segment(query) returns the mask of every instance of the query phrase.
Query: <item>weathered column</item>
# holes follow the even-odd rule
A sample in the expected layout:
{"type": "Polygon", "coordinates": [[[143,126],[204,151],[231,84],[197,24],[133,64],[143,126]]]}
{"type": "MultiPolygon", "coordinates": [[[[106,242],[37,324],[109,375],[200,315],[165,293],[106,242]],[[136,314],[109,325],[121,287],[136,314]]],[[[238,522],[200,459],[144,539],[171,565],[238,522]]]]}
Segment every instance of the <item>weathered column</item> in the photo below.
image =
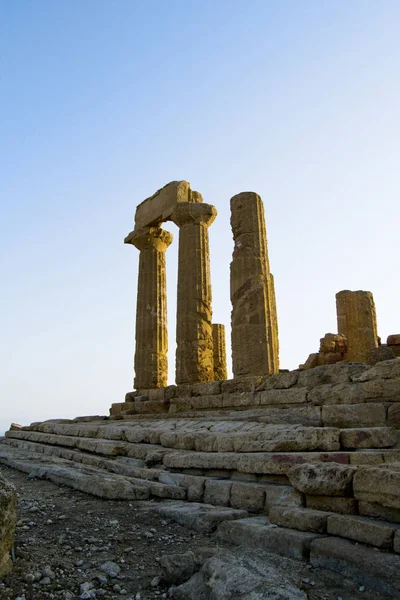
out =
{"type": "Polygon", "coordinates": [[[171,217],[172,221],[179,227],[178,288],[177,302],[176,365],[176,384],[211,381],[214,379],[212,328],[211,286],[208,228],[215,219],[217,214],[216,208],[208,204],[189,202],[181,202],[176,207],[171,217]]]}
{"type": "Polygon", "coordinates": [[[140,250],[138,282],[136,322],[136,345],[134,365],[135,369],[134,388],[139,389],[147,389],[163,387],[167,385],[168,371],[167,353],[168,347],[166,286],[165,251],[171,243],[173,238],[172,234],[158,227],[139,230],[129,237],[129,243],[134,245],[140,250]]]}
{"type": "Polygon", "coordinates": [[[274,283],[273,277],[270,273],[263,203],[259,195],[252,192],[243,192],[231,198],[231,225],[235,244],[231,265],[232,338],[232,349],[233,371],[235,377],[250,375],[261,375],[279,372],[279,352],[278,329],[274,283]]]}
{"type": "Polygon", "coordinates": [[[363,291],[353,291],[345,290],[337,293],[336,298],[338,333],[345,336],[347,340],[347,350],[345,356],[345,360],[351,362],[368,362],[368,351],[374,348],[378,347],[378,341],[376,315],[374,300],[371,292],[363,291]]]}
{"type": "Polygon", "coordinates": [[[227,373],[226,354],[225,325],[219,324],[212,324],[213,344],[214,373],[214,380],[226,380],[228,377],[227,373]]]}

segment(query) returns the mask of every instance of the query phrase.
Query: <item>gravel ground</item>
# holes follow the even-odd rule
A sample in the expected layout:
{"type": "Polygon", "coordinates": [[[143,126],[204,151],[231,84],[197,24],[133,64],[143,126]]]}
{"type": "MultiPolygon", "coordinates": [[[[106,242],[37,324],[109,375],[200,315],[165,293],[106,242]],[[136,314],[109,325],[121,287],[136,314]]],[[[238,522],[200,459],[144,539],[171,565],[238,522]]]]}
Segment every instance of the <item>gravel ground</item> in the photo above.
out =
{"type": "MultiPolygon", "coordinates": [[[[30,480],[26,474],[2,466],[1,471],[6,478],[16,486],[19,498],[15,544],[15,562],[13,571],[0,584],[0,600],[27,600],[56,599],[66,600],[91,598],[139,600],[153,600],[169,597],[168,584],[161,579],[160,557],[166,554],[180,553],[208,548],[220,553],[225,551],[212,535],[192,531],[145,510],[143,503],[135,506],[135,502],[103,500],[44,480],[30,480]]],[[[285,559],[287,575],[305,592],[310,600],[375,600],[387,598],[329,571],[314,569],[310,565],[285,559]]],[[[279,557],[267,555],[265,560],[280,561],[279,557]]]]}

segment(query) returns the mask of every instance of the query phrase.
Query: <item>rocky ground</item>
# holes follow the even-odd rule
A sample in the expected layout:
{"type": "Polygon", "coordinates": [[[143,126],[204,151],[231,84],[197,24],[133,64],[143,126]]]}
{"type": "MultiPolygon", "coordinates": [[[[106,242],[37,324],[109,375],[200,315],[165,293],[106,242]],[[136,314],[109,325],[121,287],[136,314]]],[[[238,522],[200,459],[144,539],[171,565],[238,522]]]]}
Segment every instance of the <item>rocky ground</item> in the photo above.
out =
{"type": "Polygon", "coordinates": [[[153,600],[172,597],[181,600],[228,600],[232,599],[261,600],[265,599],[286,600],[388,600],[388,597],[363,587],[358,582],[344,579],[341,575],[313,568],[309,565],[274,555],[260,552],[255,548],[253,553],[236,547],[222,546],[211,534],[190,530],[149,511],[147,503],[103,500],[47,481],[30,479],[24,474],[2,466],[1,472],[17,489],[19,496],[18,518],[15,542],[15,562],[13,572],[0,583],[0,600],[82,599],[91,598],[139,600],[153,600]],[[178,559],[177,553],[185,555],[178,559]]]}

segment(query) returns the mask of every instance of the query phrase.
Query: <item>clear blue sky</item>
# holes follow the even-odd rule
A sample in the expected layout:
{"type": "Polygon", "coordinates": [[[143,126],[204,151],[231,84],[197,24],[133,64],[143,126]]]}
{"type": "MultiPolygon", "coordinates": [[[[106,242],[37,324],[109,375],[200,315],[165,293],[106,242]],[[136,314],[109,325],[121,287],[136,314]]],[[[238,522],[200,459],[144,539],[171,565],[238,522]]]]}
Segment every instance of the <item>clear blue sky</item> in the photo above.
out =
{"type": "MultiPolygon", "coordinates": [[[[214,321],[230,324],[229,276],[232,242],[229,221],[229,198],[236,193],[250,189],[262,195],[266,210],[271,266],[276,281],[282,368],[295,368],[318,348],[320,336],[336,329],[335,293],[341,289],[364,289],[374,291],[381,338],[400,331],[399,231],[400,149],[400,3],[396,0],[303,0],[34,0],[0,0],[0,71],[1,331],[0,368],[1,419],[23,422],[61,416],[106,413],[111,403],[121,401],[132,387],[134,331],[138,251],[123,245],[123,237],[132,229],[135,205],[172,179],[187,179],[220,213],[210,230],[214,321]]],[[[174,370],[177,229],[170,225],[176,241],[168,250],[168,273],[171,383],[174,370]]]]}

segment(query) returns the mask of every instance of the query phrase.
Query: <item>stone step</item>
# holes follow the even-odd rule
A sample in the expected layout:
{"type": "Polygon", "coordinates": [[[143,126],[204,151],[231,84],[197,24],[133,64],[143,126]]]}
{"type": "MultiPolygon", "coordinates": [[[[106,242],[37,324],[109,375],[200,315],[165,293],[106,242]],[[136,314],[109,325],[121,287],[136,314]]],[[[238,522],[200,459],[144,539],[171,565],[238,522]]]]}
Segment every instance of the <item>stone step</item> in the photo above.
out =
{"type": "Polygon", "coordinates": [[[400,531],[400,525],[395,523],[385,522],[366,517],[345,515],[330,515],[327,520],[327,530],[329,534],[346,538],[358,542],[393,551],[395,538],[397,547],[398,534],[400,531]]]}
{"type": "Polygon", "coordinates": [[[400,600],[400,556],[386,552],[381,552],[374,548],[357,545],[347,540],[331,536],[312,540],[311,545],[310,562],[314,567],[328,569],[341,574],[344,577],[355,579],[362,585],[369,589],[386,594],[389,598],[400,600]]]}
{"type": "Polygon", "coordinates": [[[48,479],[56,483],[66,485],[83,492],[107,499],[120,499],[143,500],[149,498],[149,489],[141,483],[121,476],[112,474],[105,474],[104,471],[90,466],[79,466],[75,463],[71,463],[62,459],[57,460],[2,445],[0,445],[0,463],[29,474],[29,477],[34,478],[48,479]]]}
{"type": "Polygon", "coordinates": [[[318,533],[327,533],[327,528],[328,518],[332,513],[304,508],[297,508],[276,506],[270,509],[268,516],[270,522],[280,527],[318,533]]]}
{"type": "Polygon", "coordinates": [[[254,512],[268,511],[274,505],[293,506],[301,506],[303,502],[303,496],[290,485],[281,485],[264,481],[242,481],[237,478],[239,474],[235,474],[233,478],[225,479],[168,472],[164,469],[151,469],[143,467],[144,462],[123,457],[118,457],[110,459],[66,448],[41,444],[13,438],[8,438],[0,444],[0,448],[5,452],[7,446],[11,447],[10,454],[12,458],[14,448],[19,449],[25,458],[36,455],[45,455],[49,458],[64,459],[71,463],[76,462],[78,470],[83,465],[87,465],[113,473],[137,480],[143,480],[151,495],[160,498],[186,499],[190,502],[203,502],[218,506],[229,506],[254,512]]]}
{"type": "Polygon", "coordinates": [[[267,517],[253,517],[222,523],[218,529],[216,535],[219,540],[232,544],[253,549],[257,549],[301,560],[308,560],[310,555],[311,542],[322,537],[320,534],[299,531],[292,529],[278,527],[270,522],[267,517]]]}
{"type": "Polygon", "coordinates": [[[144,508],[148,511],[155,512],[165,518],[173,520],[182,525],[198,531],[209,532],[215,531],[220,524],[226,522],[230,522],[237,519],[242,519],[248,516],[246,511],[231,508],[221,507],[217,507],[203,503],[188,503],[176,501],[164,501],[153,505],[143,504],[144,508]]]}

